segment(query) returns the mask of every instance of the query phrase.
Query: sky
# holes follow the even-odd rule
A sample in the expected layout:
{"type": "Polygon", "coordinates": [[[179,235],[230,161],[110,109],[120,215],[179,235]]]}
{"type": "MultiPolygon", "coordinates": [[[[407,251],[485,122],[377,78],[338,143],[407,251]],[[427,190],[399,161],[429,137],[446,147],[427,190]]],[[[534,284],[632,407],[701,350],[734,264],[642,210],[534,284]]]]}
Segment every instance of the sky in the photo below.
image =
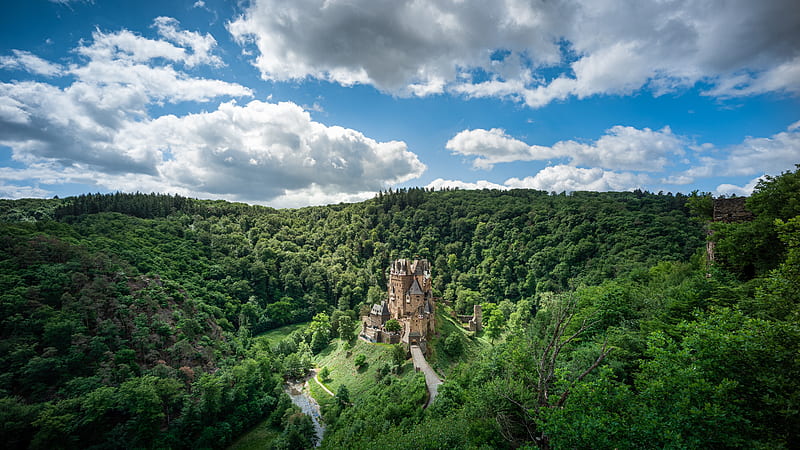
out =
{"type": "Polygon", "coordinates": [[[793,170],[800,161],[800,11],[795,0],[430,0],[188,0],[151,1],[75,0],[0,1],[0,198],[71,196],[89,192],[159,192],[268,205],[281,208],[358,201],[373,197],[377,191],[405,187],[480,189],[532,188],[550,192],[591,191],[711,192],[715,195],[748,195],[761,177],[793,170]]]}

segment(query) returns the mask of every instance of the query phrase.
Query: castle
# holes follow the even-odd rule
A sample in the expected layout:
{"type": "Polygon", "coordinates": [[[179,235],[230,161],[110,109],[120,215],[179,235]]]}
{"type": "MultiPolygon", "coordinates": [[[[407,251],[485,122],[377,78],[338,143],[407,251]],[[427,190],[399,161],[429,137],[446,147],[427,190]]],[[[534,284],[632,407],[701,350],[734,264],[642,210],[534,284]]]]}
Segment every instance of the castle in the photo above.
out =
{"type": "Polygon", "coordinates": [[[432,294],[429,262],[425,259],[416,259],[412,261],[405,259],[398,259],[391,264],[389,280],[387,286],[387,298],[380,303],[373,305],[369,315],[362,317],[362,327],[361,336],[368,341],[395,344],[401,342],[407,346],[418,345],[424,354],[427,349],[427,341],[435,332],[435,304],[432,294]],[[385,329],[386,322],[394,318],[401,324],[400,331],[390,331],[385,329]]]}

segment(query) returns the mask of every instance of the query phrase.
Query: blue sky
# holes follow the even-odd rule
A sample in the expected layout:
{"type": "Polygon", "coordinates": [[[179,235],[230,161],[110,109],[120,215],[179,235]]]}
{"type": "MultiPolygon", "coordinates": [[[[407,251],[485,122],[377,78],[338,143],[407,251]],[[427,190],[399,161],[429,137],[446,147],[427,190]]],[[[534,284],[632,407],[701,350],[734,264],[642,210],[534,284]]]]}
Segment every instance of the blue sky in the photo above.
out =
{"type": "Polygon", "coordinates": [[[532,188],[550,191],[597,190],[703,191],[747,195],[760,177],[793,169],[800,161],[800,18],[793,1],[694,1],[594,0],[504,1],[438,0],[418,3],[392,0],[109,1],[34,1],[4,3],[0,26],[0,196],[6,198],[67,196],[85,192],[154,191],[288,207],[362,200],[390,187],[532,188]]]}

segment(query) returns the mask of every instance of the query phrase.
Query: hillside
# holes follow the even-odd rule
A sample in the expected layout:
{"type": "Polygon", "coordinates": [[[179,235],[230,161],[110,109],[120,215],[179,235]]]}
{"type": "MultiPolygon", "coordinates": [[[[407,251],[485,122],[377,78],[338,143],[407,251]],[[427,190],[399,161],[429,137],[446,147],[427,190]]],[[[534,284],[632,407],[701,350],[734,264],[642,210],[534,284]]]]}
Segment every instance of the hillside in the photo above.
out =
{"type": "Polygon", "coordinates": [[[706,267],[704,214],[710,197],[639,192],[551,194],[539,191],[432,191],[413,189],[383,193],[366,202],[284,210],[151,194],[88,195],[70,199],[0,201],[1,368],[2,438],[8,447],[222,447],[264,419],[281,431],[276,447],[306,445],[303,423],[281,392],[281,377],[302,376],[314,363],[332,366],[331,389],[347,384],[353,402],[325,407],[329,428],[323,446],[396,447],[520,446],[527,443],[544,447],[743,446],[791,447],[798,443],[796,353],[800,347],[797,262],[800,171],[763,181],[746,204],[756,217],[747,223],[713,224],[717,265],[706,267]],[[422,411],[418,377],[408,377],[409,368],[384,373],[382,348],[359,343],[346,350],[337,338],[352,339],[364,309],[383,298],[389,261],[417,255],[432,260],[434,295],[440,298],[439,336],[434,342],[430,362],[447,378],[433,407],[422,411]],[[483,304],[485,332],[473,337],[448,320],[448,307],[460,315],[483,304]],[[278,341],[255,337],[278,326],[309,322],[278,341]],[[363,352],[367,361],[362,374],[348,361],[363,352]]]}

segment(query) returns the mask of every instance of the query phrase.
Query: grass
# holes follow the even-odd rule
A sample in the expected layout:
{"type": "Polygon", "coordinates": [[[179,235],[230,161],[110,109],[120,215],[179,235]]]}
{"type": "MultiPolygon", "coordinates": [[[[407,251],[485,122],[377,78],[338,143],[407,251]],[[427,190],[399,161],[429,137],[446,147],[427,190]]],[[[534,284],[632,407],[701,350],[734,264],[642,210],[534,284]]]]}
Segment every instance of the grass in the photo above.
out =
{"type": "Polygon", "coordinates": [[[262,449],[268,446],[273,441],[280,436],[282,431],[269,426],[268,424],[268,420],[264,420],[250,431],[243,435],[227,448],[230,450],[253,450],[262,449]]]}
{"type": "Polygon", "coordinates": [[[269,347],[273,347],[281,340],[289,336],[294,331],[306,326],[311,322],[303,322],[283,326],[278,328],[267,331],[254,337],[256,339],[266,343],[269,347]]]}
{"type": "Polygon", "coordinates": [[[459,363],[473,360],[486,347],[492,345],[484,332],[477,333],[469,331],[460,324],[457,320],[452,318],[449,313],[449,308],[440,304],[436,311],[437,329],[439,336],[432,340],[432,353],[428,358],[429,364],[441,375],[447,375],[452,368],[459,363]],[[455,333],[461,336],[463,344],[463,351],[461,355],[453,357],[444,352],[444,342],[447,337],[455,333]]]}
{"type": "MultiPolygon", "coordinates": [[[[322,388],[317,380],[312,378],[309,382],[309,389],[312,396],[319,402],[334,398],[329,394],[322,388]]],[[[330,388],[326,382],[325,387],[330,388]]]]}
{"type": "MultiPolygon", "coordinates": [[[[325,384],[334,394],[343,383],[348,389],[353,400],[365,392],[376,383],[376,371],[385,363],[392,364],[391,350],[393,346],[386,344],[378,344],[368,343],[359,339],[354,340],[351,347],[347,346],[341,340],[336,339],[315,358],[318,367],[328,367],[330,372],[329,379],[325,384]],[[366,363],[361,369],[355,368],[354,359],[359,354],[364,354],[366,358],[366,363]]],[[[409,359],[404,365],[401,377],[413,372],[413,366],[409,359]]],[[[312,394],[318,399],[321,399],[316,395],[312,389],[312,394]]]]}

